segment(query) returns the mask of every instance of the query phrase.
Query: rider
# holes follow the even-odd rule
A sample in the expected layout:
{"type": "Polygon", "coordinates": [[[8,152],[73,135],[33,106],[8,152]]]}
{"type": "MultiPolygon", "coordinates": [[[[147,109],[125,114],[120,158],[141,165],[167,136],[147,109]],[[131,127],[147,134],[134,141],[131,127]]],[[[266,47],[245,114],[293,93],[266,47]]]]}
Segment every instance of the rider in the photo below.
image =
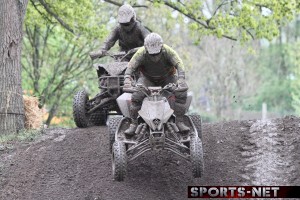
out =
{"type": "MultiPolygon", "coordinates": [[[[125,74],[124,88],[132,87],[132,75],[138,68],[141,73],[137,83],[147,87],[152,86],[159,86],[163,87],[168,84],[177,82],[178,86],[178,89],[182,89],[186,88],[186,90],[180,91],[181,90],[175,91],[175,98],[174,113],[176,116],[176,123],[180,131],[184,132],[190,130],[183,122],[186,109],[185,105],[187,97],[187,91],[188,87],[185,81],[185,73],[183,70],[183,62],[175,51],[170,47],[163,43],[161,36],[156,33],[150,33],[145,39],[144,47],[141,48],[137,51],[129,62],[125,74]],[[178,79],[176,75],[175,76],[177,69],[178,79]]],[[[133,136],[137,126],[138,111],[140,110],[145,94],[140,91],[132,93],[132,103],[130,108],[131,122],[130,127],[124,132],[128,136],[133,136]]]]}
{"type": "Polygon", "coordinates": [[[120,7],[118,13],[118,21],[119,25],[116,26],[111,33],[100,50],[90,53],[90,57],[93,59],[100,57],[102,55],[112,47],[113,47],[116,41],[118,40],[119,42],[119,46],[121,51],[126,51],[126,52],[134,48],[143,46],[145,37],[149,34],[149,31],[136,20],[136,14],[134,10],[130,5],[126,4],[120,7]]]}

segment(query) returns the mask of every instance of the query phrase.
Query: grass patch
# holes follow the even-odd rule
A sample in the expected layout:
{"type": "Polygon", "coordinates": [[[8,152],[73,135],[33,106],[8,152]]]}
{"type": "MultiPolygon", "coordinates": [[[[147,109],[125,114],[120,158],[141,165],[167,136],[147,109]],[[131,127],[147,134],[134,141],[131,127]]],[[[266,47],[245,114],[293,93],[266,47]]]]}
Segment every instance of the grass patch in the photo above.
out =
{"type": "Polygon", "coordinates": [[[34,129],[23,129],[17,133],[13,133],[9,134],[0,135],[0,143],[17,142],[28,141],[32,141],[44,132],[44,130],[42,129],[32,130],[34,129]]]}

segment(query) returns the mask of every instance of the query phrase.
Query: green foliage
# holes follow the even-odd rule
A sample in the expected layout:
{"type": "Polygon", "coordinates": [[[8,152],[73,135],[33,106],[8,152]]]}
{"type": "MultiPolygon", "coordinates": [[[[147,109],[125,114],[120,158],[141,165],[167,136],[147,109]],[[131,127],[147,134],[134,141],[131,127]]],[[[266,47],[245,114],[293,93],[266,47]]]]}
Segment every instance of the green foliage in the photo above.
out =
{"type": "Polygon", "coordinates": [[[79,36],[83,37],[87,39],[102,38],[107,34],[105,23],[108,19],[103,16],[96,18],[98,12],[102,12],[101,8],[95,7],[95,6],[92,0],[68,0],[62,1],[58,0],[54,0],[47,4],[46,3],[48,11],[40,2],[44,0],[35,0],[30,2],[27,9],[25,22],[25,26],[30,27],[37,25],[41,28],[50,25],[59,25],[64,27],[61,31],[66,31],[68,34],[66,38],[78,37],[79,36]],[[65,24],[63,24],[57,20],[59,18],[65,24]],[[73,31],[74,35],[70,33],[70,30],[73,31]],[[53,13],[49,13],[50,10],[53,13]]]}
{"type": "Polygon", "coordinates": [[[87,84],[92,92],[96,94],[97,88],[97,82],[89,83],[89,79],[96,78],[96,73],[92,67],[92,63],[88,55],[89,52],[100,47],[99,43],[108,33],[106,26],[109,16],[98,16],[103,10],[107,10],[106,6],[97,6],[91,1],[76,1],[72,0],[64,1],[55,1],[51,4],[47,4],[47,9],[37,1],[30,1],[27,10],[25,22],[25,34],[23,42],[23,47],[22,64],[23,70],[22,75],[23,89],[27,91],[32,91],[32,95],[39,97],[41,106],[45,106],[49,114],[47,121],[48,125],[54,116],[64,120],[57,120],[69,125],[70,117],[72,114],[72,98],[75,91],[87,84]],[[63,21],[63,24],[56,19],[58,18],[63,21]],[[54,13],[49,13],[49,9],[54,13]]]}
{"type": "MultiPolygon", "coordinates": [[[[296,108],[300,101],[299,91],[300,87],[299,75],[299,60],[294,59],[296,51],[292,49],[296,46],[274,44],[257,53],[261,56],[254,66],[255,57],[248,53],[253,50],[248,42],[253,39],[265,38],[271,40],[277,37],[280,33],[280,28],[291,21],[300,8],[299,0],[268,0],[236,1],[225,0],[199,1],[150,0],[148,1],[129,1],[131,5],[140,3],[149,7],[139,7],[135,8],[139,20],[153,31],[162,35],[164,41],[175,49],[183,60],[186,67],[190,71],[187,76],[188,82],[195,95],[193,102],[195,109],[201,113],[199,100],[201,88],[207,90],[205,94],[209,101],[210,105],[207,118],[215,120],[217,116],[226,117],[224,110],[239,109],[243,104],[245,109],[254,109],[261,110],[261,102],[267,102],[270,109],[282,112],[300,109],[296,108]],[[216,38],[229,38],[247,44],[248,52],[235,43],[231,43],[225,40],[216,40],[216,38]],[[237,104],[232,97],[234,96],[239,97],[237,104]],[[285,64],[281,64],[283,59],[285,64]]],[[[27,90],[33,90],[35,96],[40,97],[49,112],[54,111],[54,115],[63,120],[64,125],[72,126],[72,100],[73,92],[82,88],[88,89],[92,97],[98,90],[97,76],[87,53],[98,48],[111,29],[117,23],[114,19],[117,14],[118,7],[114,3],[121,4],[125,1],[117,0],[112,3],[94,0],[69,0],[63,1],[55,0],[48,3],[48,7],[53,13],[49,13],[42,4],[43,0],[31,0],[28,6],[25,24],[27,29],[24,41],[22,64],[24,69],[23,74],[23,88],[27,90]],[[38,65],[33,62],[38,57],[38,65]],[[38,37],[33,36],[37,29],[38,37]]],[[[107,61],[101,59],[101,63],[107,61]]]]}
{"type": "MultiPolygon", "coordinates": [[[[22,58],[23,76],[23,89],[27,91],[32,91],[34,96],[39,97],[41,106],[45,106],[50,114],[50,118],[46,119],[49,124],[52,118],[51,113],[59,117],[70,116],[72,115],[72,97],[76,90],[89,82],[89,79],[97,76],[92,67],[92,63],[87,54],[94,48],[94,45],[86,45],[87,40],[79,39],[65,39],[67,33],[60,27],[52,27],[44,29],[40,28],[31,29],[27,27],[26,34],[23,41],[24,49],[22,58]],[[35,44],[31,42],[35,40],[35,44]]],[[[96,85],[91,89],[96,88],[97,83],[93,83],[96,85]]]]}
{"type": "Polygon", "coordinates": [[[178,11],[183,15],[191,19],[190,26],[190,30],[198,34],[192,34],[196,37],[195,39],[200,40],[203,36],[214,35],[218,37],[218,38],[223,37],[241,41],[243,43],[252,39],[256,39],[265,38],[269,40],[279,35],[279,31],[280,27],[286,24],[293,19],[296,14],[300,12],[300,2],[297,0],[264,0],[244,1],[216,0],[211,2],[205,1],[186,1],[183,3],[180,1],[165,0],[167,1],[154,1],[155,6],[158,2],[178,11]]]}
{"type": "Polygon", "coordinates": [[[292,91],[292,78],[293,74],[294,64],[292,63],[294,58],[291,53],[291,48],[292,48],[290,44],[272,44],[270,47],[262,49],[260,53],[260,57],[257,61],[257,72],[259,75],[260,79],[257,83],[257,92],[253,95],[246,101],[244,109],[250,109],[261,110],[262,103],[267,103],[268,110],[278,112],[282,114],[293,112],[292,104],[293,100],[291,95],[292,91]]]}
{"type": "Polygon", "coordinates": [[[292,55],[293,59],[294,57],[293,61],[292,61],[295,67],[293,69],[292,82],[292,95],[293,101],[292,103],[293,107],[298,115],[300,115],[300,43],[298,42],[293,46],[291,55],[292,55]]]}

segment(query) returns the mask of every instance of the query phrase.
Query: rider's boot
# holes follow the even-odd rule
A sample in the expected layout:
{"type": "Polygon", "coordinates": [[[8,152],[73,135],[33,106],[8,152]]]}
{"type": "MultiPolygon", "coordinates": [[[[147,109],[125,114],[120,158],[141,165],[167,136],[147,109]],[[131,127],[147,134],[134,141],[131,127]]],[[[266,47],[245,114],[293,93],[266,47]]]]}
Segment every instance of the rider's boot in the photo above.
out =
{"type": "Polygon", "coordinates": [[[185,104],[183,103],[175,102],[174,107],[174,113],[176,116],[176,124],[178,128],[181,133],[185,133],[189,131],[190,129],[189,127],[184,124],[184,115],[186,111],[185,104]]]}
{"type": "Polygon", "coordinates": [[[137,126],[137,120],[135,119],[131,119],[132,122],[131,123],[128,129],[127,128],[124,132],[126,136],[130,137],[134,136],[137,126]]]}
{"type": "Polygon", "coordinates": [[[190,129],[189,127],[184,124],[184,116],[178,116],[176,119],[176,124],[180,132],[185,133],[189,131],[190,129]]]}
{"type": "Polygon", "coordinates": [[[124,132],[126,136],[131,137],[134,135],[138,124],[137,120],[138,114],[138,110],[140,110],[140,106],[136,105],[131,105],[130,107],[131,123],[128,129],[127,128],[124,132]]]}

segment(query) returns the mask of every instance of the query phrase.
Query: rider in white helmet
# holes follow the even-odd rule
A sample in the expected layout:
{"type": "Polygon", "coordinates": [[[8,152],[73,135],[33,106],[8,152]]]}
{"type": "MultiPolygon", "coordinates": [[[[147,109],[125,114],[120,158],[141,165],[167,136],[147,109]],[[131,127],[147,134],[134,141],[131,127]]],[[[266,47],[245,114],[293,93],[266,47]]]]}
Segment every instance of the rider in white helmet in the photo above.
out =
{"type": "MultiPolygon", "coordinates": [[[[184,88],[184,90],[178,90],[174,92],[175,98],[174,113],[176,117],[176,122],[177,126],[182,133],[190,130],[184,123],[184,115],[186,111],[185,105],[187,97],[187,91],[188,87],[185,81],[185,73],[183,70],[183,62],[175,51],[170,47],[163,43],[162,37],[155,33],[150,33],[145,40],[144,46],[137,51],[129,62],[125,74],[124,88],[131,87],[132,81],[131,77],[135,71],[139,70],[141,72],[137,83],[147,87],[152,86],[159,86],[163,87],[170,83],[177,83],[179,88],[184,88]]],[[[132,122],[129,128],[124,132],[128,136],[133,136],[137,126],[137,122],[138,112],[141,108],[142,102],[145,97],[144,93],[140,91],[133,93],[131,99],[132,103],[130,109],[132,122]]]]}
{"type": "Polygon", "coordinates": [[[121,51],[129,51],[129,50],[134,48],[143,46],[144,42],[144,40],[149,33],[149,31],[136,20],[136,14],[134,10],[130,5],[126,4],[119,8],[118,15],[117,19],[119,24],[115,27],[109,36],[100,50],[95,52],[90,53],[91,58],[94,59],[101,56],[104,52],[108,51],[111,47],[113,47],[116,41],[119,41],[119,46],[121,51]]]}

